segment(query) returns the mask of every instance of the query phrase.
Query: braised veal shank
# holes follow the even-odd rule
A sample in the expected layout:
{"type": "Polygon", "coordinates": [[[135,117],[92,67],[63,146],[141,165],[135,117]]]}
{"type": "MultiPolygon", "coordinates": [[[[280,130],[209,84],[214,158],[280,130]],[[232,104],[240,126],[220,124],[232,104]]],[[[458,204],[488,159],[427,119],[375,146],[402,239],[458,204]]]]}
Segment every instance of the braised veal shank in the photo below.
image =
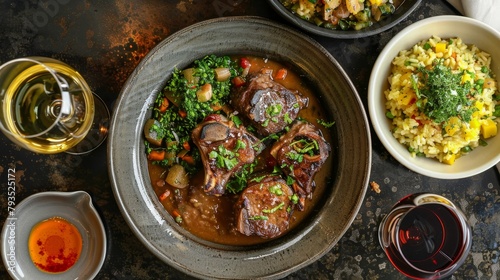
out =
{"type": "Polygon", "coordinates": [[[246,117],[257,130],[259,134],[264,136],[282,131],[288,125],[297,117],[299,111],[308,105],[308,98],[304,97],[297,91],[293,91],[286,88],[273,80],[269,72],[260,73],[248,75],[246,83],[242,86],[233,88],[231,95],[231,105],[241,114],[246,117]]]}
{"type": "Polygon", "coordinates": [[[293,205],[290,198],[292,197],[293,191],[282,178],[276,175],[267,174],[250,180],[245,190],[241,193],[236,205],[237,230],[241,233],[247,235],[256,235],[265,238],[272,238],[280,235],[289,228],[289,220],[292,213],[293,205]]]}
{"type": "Polygon", "coordinates": [[[217,195],[221,195],[225,193],[225,186],[228,180],[234,172],[238,171],[241,166],[247,163],[252,163],[258,154],[262,149],[261,144],[257,138],[246,130],[244,126],[235,127],[234,123],[223,116],[218,114],[210,115],[192,131],[192,140],[200,151],[205,172],[205,176],[203,188],[208,194],[217,195]]]}
{"type": "Polygon", "coordinates": [[[297,121],[292,126],[287,133],[282,136],[272,147],[270,152],[275,158],[285,174],[292,177],[295,181],[293,185],[294,192],[299,195],[299,210],[303,210],[305,205],[305,199],[312,195],[314,184],[313,177],[321,167],[328,157],[331,150],[330,146],[323,137],[321,130],[310,123],[301,121],[297,121]]]}

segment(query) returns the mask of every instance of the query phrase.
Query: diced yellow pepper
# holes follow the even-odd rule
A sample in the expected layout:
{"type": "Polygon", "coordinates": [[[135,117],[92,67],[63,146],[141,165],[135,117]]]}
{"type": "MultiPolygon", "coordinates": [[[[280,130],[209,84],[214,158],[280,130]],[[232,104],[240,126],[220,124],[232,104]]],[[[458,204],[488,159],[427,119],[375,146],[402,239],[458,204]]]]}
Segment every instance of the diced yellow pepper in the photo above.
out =
{"type": "Polygon", "coordinates": [[[370,0],[370,2],[372,5],[373,6],[381,6],[383,1],[381,0],[370,0]]]}
{"type": "Polygon", "coordinates": [[[478,110],[482,110],[484,106],[484,103],[478,100],[476,101],[475,101],[474,105],[478,110]]]}
{"type": "Polygon", "coordinates": [[[495,136],[497,133],[497,127],[496,122],[490,119],[487,119],[483,121],[481,125],[481,133],[484,139],[485,138],[486,139],[495,136]]]}
{"type": "Polygon", "coordinates": [[[470,81],[471,82],[472,82],[472,78],[471,78],[470,74],[466,73],[462,75],[461,82],[462,84],[466,84],[465,83],[470,81]]]}
{"type": "Polygon", "coordinates": [[[438,53],[444,53],[446,49],[446,43],[444,42],[439,42],[441,43],[437,43],[435,47],[435,52],[438,53]]]}
{"type": "Polygon", "coordinates": [[[402,84],[407,83],[411,83],[411,78],[412,72],[408,72],[400,76],[400,80],[402,84]]]}
{"type": "Polygon", "coordinates": [[[449,165],[453,165],[456,159],[456,155],[454,154],[450,155],[448,155],[443,158],[442,162],[449,165]]]}
{"type": "Polygon", "coordinates": [[[477,129],[469,128],[471,129],[464,129],[463,131],[464,139],[467,141],[476,141],[478,140],[478,136],[479,132],[477,129]]]}
{"type": "Polygon", "coordinates": [[[482,115],[483,114],[479,111],[475,111],[472,113],[472,117],[476,119],[480,119],[482,115]]]}
{"type": "Polygon", "coordinates": [[[409,105],[412,100],[416,99],[416,96],[415,96],[409,92],[405,92],[407,93],[400,94],[398,98],[398,104],[402,106],[406,106],[409,105]]]}
{"type": "Polygon", "coordinates": [[[451,117],[448,121],[445,127],[445,129],[446,133],[450,136],[453,136],[456,132],[460,130],[461,124],[461,122],[459,118],[457,117],[451,117]]]}
{"type": "Polygon", "coordinates": [[[472,120],[471,118],[470,124],[469,122],[471,128],[472,128],[476,129],[480,127],[480,123],[478,119],[473,118],[472,120]]]}

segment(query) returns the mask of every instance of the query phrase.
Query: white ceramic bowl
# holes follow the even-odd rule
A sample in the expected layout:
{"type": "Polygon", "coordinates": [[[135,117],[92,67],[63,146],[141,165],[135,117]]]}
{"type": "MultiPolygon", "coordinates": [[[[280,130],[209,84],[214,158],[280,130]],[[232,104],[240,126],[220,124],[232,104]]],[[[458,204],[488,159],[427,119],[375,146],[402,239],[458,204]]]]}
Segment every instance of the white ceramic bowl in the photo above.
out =
{"type": "Polygon", "coordinates": [[[74,192],[43,192],[32,195],[20,202],[5,221],[1,234],[2,244],[1,248],[2,259],[7,270],[13,279],[36,279],[40,280],[75,279],[93,279],[101,269],[106,255],[106,237],[103,224],[96,210],[92,204],[90,195],[82,190],[74,192]],[[32,262],[28,248],[28,239],[33,226],[44,220],[55,216],[65,219],[76,227],[81,234],[83,245],[78,261],[67,271],[55,274],[42,272],[32,262]]]}
{"type": "Polygon", "coordinates": [[[390,122],[385,115],[385,100],[384,91],[389,86],[387,78],[389,74],[392,60],[401,50],[409,49],[420,41],[436,35],[442,38],[459,37],[467,44],[473,44],[492,55],[492,69],[497,75],[496,79],[498,84],[500,75],[500,33],[482,22],[470,18],[459,16],[436,16],[419,21],[402,30],[385,46],[375,63],[371,75],[368,88],[368,103],[369,113],[373,127],[378,137],[390,154],[403,165],[416,172],[431,177],[446,179],[455,179],[469,177],[480,173],[494,166],[500,159],[500,134],[487,140],[488,145],[484,147],[479,147],[467,155],[456,160],[453,165],[443,164],[436,160],[423,157],[412,158],[406,147],[398,142],[392,135],[390,122]]]}

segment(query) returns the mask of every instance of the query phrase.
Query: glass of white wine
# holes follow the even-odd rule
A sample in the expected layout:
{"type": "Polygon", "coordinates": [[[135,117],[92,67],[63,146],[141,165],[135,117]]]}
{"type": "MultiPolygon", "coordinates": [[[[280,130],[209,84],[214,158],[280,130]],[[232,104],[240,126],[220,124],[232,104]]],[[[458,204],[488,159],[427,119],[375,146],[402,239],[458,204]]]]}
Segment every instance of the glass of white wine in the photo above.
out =
{"type": "Polygon", "coordinates": [[[102,100],[92,93],[91,89],[80,74],[70,66],[58,60],[45,57],[25,57],[9,61],[0,66],[0,128],[10,140],[22,147],[37,153],[50,154],[65,152],[72,154],[84,154],[93,150],[101,144],[106,138],[109,119],[109,112],[102,100]]]}

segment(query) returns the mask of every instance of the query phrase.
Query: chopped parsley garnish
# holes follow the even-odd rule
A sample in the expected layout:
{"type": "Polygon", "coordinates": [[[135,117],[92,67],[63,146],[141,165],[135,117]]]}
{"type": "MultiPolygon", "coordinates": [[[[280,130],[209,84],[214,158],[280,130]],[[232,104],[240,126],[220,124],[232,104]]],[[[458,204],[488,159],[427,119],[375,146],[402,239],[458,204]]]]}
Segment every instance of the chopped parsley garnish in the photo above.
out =
{"type": "Polygon", "coordinates": [[[268,217],[264,215],[259,215],[255,216],[249,217],[249,220],[268,220],[268,217]]]}
{"type": "MultiPolygon", "coordinates": [[[[258,163],[256,160],[255,162],[248,164],[243,165],[242,167],[237,173],[233,174],[232,178],[230,179],[226,185],[226,190],[230,193],[231,193],[235,194],[240,192],[246,187],[250,177],[254,171],[254,169],[257,165],[258,163]]],[[[264,175],[260,180],[255,182],[258,182],[264,178],[264,175]]],[[[250,179],[255,181],[255,178],[250,179]]]]}
{"type": "Polygon", "coordinates": [[[253,145],[252,147],[256,150],[260,148],[262,143],[269,140],[278,140],[280,136],[279,134],[275,133],[262,138],[253,145]]]}
{"type": "Polygon", "coordinates": [[[283,192],[280,185],[278,184],[276,185],[274,185],[269,188],[270,193],[274,194],[278,196],[280,196],[284,193],[283,192]]]}
{"type": "Polygon", "coordinates": [[[303,160],[303,154],[300,154],[295,151],[291,151],[287,153],[286,156],[290,159],[299,163],[301,163],[303,160]]]}
{"type": "Polygon", "coordinates": [[[320,119],[317,119],[317,123],[325,127],[325,128],[329,128],[333,126],[335,123],[335,121],[328,122],[324,120],[320,119]]]}
{"type": "Polygon", "coordinates": [[[277,104],[273,104],[268,107],[267,106],[266,113],[271,117],[273,117],[279,115],[282,109],[282,105],[279,103],[277,104]]]}
{"type": "Polygon", "coordinates": [[[238,139],[235,146],[233,151],[229,150],[222,145],[219,145],[216,150],[212,150],[209,154],[209,159],[215,160],[217,168],[224,168],[230,170],[234,168],[238,163],[238,158],[239,154],[237,153],[239,149],[244,149],[246,146],[245,142],[238,139]]]}
{"type": "Polygon", "coordinates": [[[312,156],[319,153],[319,146],[316,140],[312,139],[307,139],[303,138],[303,139],[298,140],[291,143],[290,146],[293,147],[294,151],[300,154],[308,154],[312,156]]]}
{"type": "MultiPolygon", "coordinates": [[[[231,78],[239,75],[238,71],[241,71],[236,62],[232,60],[229,56],[223,56],[209,55],[193,62],[191,66],[193,79],[188,81],[183,70],[175,69],[162,92],[157,96],[154,106],[153,118],[159,122],[159,126],[154,126],[151,128],[163,138],[168,147],[168,151],[172,154],[177,154],[184,149],[182,144],[190,141],[191,132],[195,127],[199,123],[208,115],[214,112],[215,109],[228,102],[231,85],[231,78]],[[198,101],[196,93],[205,84],[211,84],[213,94],[209,101],[205,102],[198,101]],[[224,81],[217,81],[215,74],[215,68],[228,68],[232,77],[224,81]],[[165,98],[169,100],[170,105],[163,111],[160,110],[165,98]]],[[[162,165],[168,165],[167,161],[157,162],[162,165]]]]}
{"type": "Polygon", "coordinates": [[[246,146],[245,142],[239,139],[237,139],[236,144],[234,148],[235,153],[236,152],[241,149],[245,149],[246,147],[246,146]]]}
{"type": "Polygon", "coordinates": [[[251,179],[250,181],[254,182],[259,183],[266,177],[267,177],[267,175],[263,175],[261,176],[257,176],[251,179]]]}
{"type": "Polygon", "coordinates": [[[240,118],[236,115],[232,115],[234,116],[231,116],[231,121],[233,121],[233,122],[238,129],[243,123],[240,118]]]}
{"type": "Polygon", "coordinates": [[[285,204],[286,203],[282,202],[280,204],[276,206],[271,209],[263,209],[262,212],[267,214],[271,214],[281,209],[283,209],[283,208],[285,204]]]}
{"type": "Polygon", "coordinates": [[[265,119],[263,123],[260,125],[263,127],[267,127],[269,124],[269,119],[265,119]]]}
{"type": "Polygon", "coordinates": [[[437,123],[441,123],[445,122],[451,117],[456,116],[467,122],[470,120],[475,108],[471,107],[472,102],[467,96],[471,90],[471,82],[461,83],[463,73],[453,73],[451,69],[442,64],[442,60],[438,60],[432,69],[427,69],[423,67],[418,68],[419,74],[415,74],[411,76],[412,86],[417,96],[417,107],[427,116],[437,123]]]}

